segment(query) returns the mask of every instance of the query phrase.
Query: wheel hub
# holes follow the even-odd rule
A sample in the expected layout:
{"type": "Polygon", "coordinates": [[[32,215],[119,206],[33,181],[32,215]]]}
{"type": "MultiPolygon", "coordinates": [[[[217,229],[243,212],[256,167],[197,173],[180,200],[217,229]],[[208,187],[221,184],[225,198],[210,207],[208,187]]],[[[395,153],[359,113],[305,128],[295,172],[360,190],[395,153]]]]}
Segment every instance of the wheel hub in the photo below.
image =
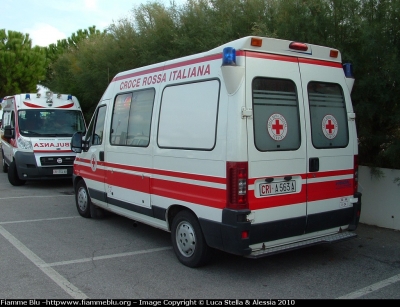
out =
{"type": "Polygon", "coordinates": [[[178,248],[182,255],[186,257],[188,257],[192,256],[195,250],[196,246],[196,238],[195,233],[191,224],[185,221],[182,222],[178,224],[176,235],[176,241],[178,248]]]}
{"type": "Polygon", "coordinates": [[[77,198],[78,205],[81,211],[85,211],[87,209],[88,203],[88,197],[86,192],[84,188],[80,188],[78,191],[77,198]]]}

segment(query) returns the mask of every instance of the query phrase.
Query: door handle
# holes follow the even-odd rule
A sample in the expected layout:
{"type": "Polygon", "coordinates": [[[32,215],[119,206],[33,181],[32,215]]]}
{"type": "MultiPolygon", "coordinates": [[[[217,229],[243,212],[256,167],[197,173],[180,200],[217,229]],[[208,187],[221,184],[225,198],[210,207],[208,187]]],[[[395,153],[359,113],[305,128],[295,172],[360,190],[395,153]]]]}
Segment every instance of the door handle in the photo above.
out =
{"type": "Polygon", "coordinates": [[[318,172],[319,170],[319,158],[315,157],[313,158],[309,158],[309,172],[318,172]]]}
{"type": "Polygon", "coordinates": [[[100,161],[104,161],[104,151],[100,151],[99,154],[99,159],[100,161]]]}

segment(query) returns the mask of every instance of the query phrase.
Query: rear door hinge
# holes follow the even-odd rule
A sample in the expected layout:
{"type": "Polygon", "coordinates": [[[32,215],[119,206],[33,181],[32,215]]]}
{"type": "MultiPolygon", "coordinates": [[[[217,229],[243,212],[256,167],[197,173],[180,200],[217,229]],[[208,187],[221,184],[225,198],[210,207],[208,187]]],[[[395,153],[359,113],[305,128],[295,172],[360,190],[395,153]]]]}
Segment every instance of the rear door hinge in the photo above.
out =
{"type": "Polygon", "coordinates": [[[246,117],[252,118],[252,110],[251,108],[249,109],[244,108],[246,107],[242,107],[242,110],[241,115],[242,119],[246,117]]]}

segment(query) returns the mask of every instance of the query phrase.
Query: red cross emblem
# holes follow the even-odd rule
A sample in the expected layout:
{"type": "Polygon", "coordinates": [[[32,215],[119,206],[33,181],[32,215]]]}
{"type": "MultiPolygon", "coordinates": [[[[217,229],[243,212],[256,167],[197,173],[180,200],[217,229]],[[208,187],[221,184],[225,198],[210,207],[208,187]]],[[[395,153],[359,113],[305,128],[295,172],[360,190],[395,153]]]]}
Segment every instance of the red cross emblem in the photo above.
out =
{"type": "Polygon", "coordinates": [[[91,163],[90,161],[92,171],[96,171],[97,166],[97,162],[95,154],[92,154],[91,159],[91,163]]]}
{"type": "Polygon", "coordinates": [[[281,114],[275,113],[270,116],[267,123],[267,129],[270,136],[270,137],[276,141],[280,141],[284,139],[286,136],[288,129],[286,120],[281,114]]]}
{"type": "Polygon", "coordinates": [[[334,123],[333,125],[331,119],[329,119],[327,124],[326,127],[326,129],[329,131],[330,135],[335,127],[334,123]]]}
{"type": "Polygon", "coordinates": [[[282,124],[280,124],[280,120],[278,119],[276,119],[275,124],[272,125],[272,129],[274,130],[277,135],[280,135],[281,131],[284,128],[282,124]]]}
{"type": "Polygon", "coordinates": [[[331,139],[335,138],[337,134],[338,130],[338,124],[336,118],[332,115],[327,115],[323,118],[322,123],[322,130],[326,138],[331,139]]]}

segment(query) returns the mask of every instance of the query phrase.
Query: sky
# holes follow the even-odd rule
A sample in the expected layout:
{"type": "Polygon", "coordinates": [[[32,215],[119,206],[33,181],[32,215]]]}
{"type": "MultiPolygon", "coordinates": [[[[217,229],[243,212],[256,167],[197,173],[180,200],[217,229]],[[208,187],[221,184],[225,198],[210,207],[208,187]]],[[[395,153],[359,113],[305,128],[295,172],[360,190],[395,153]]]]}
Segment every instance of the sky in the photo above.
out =
{"type": "MultiPolygon", "coordinates": [[[[155,0],[1,0],[0,9],[1,14],[0,23],[0,29],[10,30],[28,34],[32,40],[32,46],[38,45],[44,47],[61,39],[67,38],[81,29],[86,29],[95,25],[97,29],[101,31],[107,28],[111,24],[123,18],[131,16],[132,9],[142,4],[152,3],[157,1],[155,0]]],[[[170,6],[171,0],[157,0],[167,7],[170,6]]],[[[186,0],[173,0],[178,5],[183,4],[186,0]]]]}

